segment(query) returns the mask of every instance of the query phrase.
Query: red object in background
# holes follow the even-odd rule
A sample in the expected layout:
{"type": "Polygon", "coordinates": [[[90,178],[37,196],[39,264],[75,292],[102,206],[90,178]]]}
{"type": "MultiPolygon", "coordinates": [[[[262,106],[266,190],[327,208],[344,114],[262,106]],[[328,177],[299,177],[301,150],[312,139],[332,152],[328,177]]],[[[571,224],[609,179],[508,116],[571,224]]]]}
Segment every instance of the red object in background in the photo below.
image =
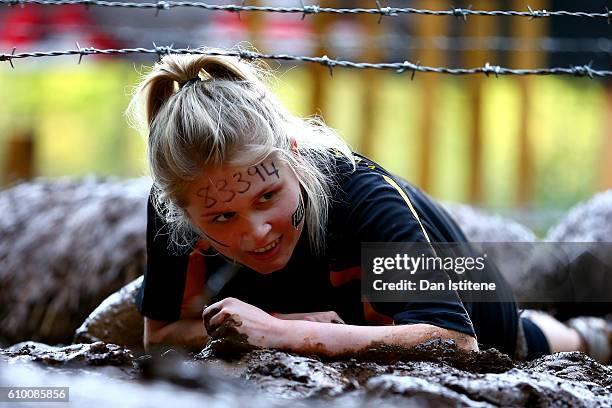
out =
{"type": "Polygon", "coordinates": [[[112,39],[96,26],[96,24],[88,13],[87,9],[82,6],[76,5],[68,5],[54,8],[49,14],[46,24],[51,35],[67,35],[74,36],[80,43],[81,47],[110,48],[117,48],[117,41],[112,39]]]}
{"type": "Polygon", "coordinates": [[[77,5],[69,5],[58,7],[47,7],[39,5],[28,5],[22,8],[18,7],[12,7],[5,13],[4,18],[0,25],[0,46],[5,50],[15,47],[19,50],[36,48],[36,44],[41,42],[52,43],[54,38],[73,38],[73,44],[78,41],[82,47],[113,48],[118,46],[117,42],[99,28],[83,6],[77,5]]]}
{"type": "Polygon", "coordinates": [[[5,47],[29,48],[28,45],[39,40],[41,37],[42,32],[41,28],[42,26],[43,6],[37,5],[30,6],[21,8],[17,7],[10,7],[4,16],[4,20],[0,26],[0,43],[5,47]]]}

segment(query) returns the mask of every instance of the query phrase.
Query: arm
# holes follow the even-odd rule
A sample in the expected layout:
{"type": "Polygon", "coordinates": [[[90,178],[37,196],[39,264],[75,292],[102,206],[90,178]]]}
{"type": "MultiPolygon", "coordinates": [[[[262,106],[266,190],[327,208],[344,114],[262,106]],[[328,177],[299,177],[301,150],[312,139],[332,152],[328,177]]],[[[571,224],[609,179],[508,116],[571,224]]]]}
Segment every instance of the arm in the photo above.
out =
{"type": "MultiPolygon", "coordinates": [[[[198,285],[198,280],[188,276],[188,270],[190,262],[190,255],[186,253],[180,255],[171,253],[170,248],[168,230],[163,219],[161,219],[154,208],[150,197],[147,204],[147,267],[145,271],[144,281],[136,301],[138,309],[144,317],[144,333],[143,340],[144,346],[147,351],[156,346],[174,346],[197,350],[201,350],[209,339],[202,322],[201,315],[203,304],[200,297],[202,290],[198,285]]],[[[205,265],[196,265],[193,272],[199,272],[205,265]]],[[[198,273],[192,274],[197,277],[198,273]]]]}
{"type": "Polygon", "coordinates": [[[454,340],[458,348],[467,351],[477,351],[478,347],[475,338],[469,335],[441,328],[427,324],[419,324],[392,326],[360,326],[302,321],[282,321],[279,325],[279,331],[284,334],[278,336],[278,348],[299,352],[324,354],[329,356],[358,351],[377,343],[402,346],[408,348],[432,339],[454,340]]]}
{"type": "Polygon", "coordinates": [[[282,320],[302,320],[306,321],[328,323],[341,324],[345,323],[335,311],[326,311],[324,312],[296,313],[283,314],[279,313],[272,313],[272,316],[282,320]]]}
{"type": "Polygon", "coordinates": [[[227,298],[206,308],[202,314],[208,332],[214,337],[215,331],[222,326],[225,321],[230,322],[238,332],[247,335],[249,344],[266,348],[277,348],[302,353],[317,353],[331,356],[353,351],[358,351],[375,343],[392,344],[407,347],[411,347],[428,340],[439,338],[454,340],[459,348],[465,350],[478,350],[477,342],[473,336],[427,324],[417,324],[393,326],[359,326],[296,320],[283,320],[275,317],[254,306],[234,298],[227,298]]]}
{"type": "Polygon", "coordinates": [[[174,322],[165,322],[144,317],[144,343],[145,351],[149,352],[151,348],[164,345],[177,346],[200,351],[205,345],[209,337],[203,324],[201,318],[193,318],[185,319],[174,322]]]}

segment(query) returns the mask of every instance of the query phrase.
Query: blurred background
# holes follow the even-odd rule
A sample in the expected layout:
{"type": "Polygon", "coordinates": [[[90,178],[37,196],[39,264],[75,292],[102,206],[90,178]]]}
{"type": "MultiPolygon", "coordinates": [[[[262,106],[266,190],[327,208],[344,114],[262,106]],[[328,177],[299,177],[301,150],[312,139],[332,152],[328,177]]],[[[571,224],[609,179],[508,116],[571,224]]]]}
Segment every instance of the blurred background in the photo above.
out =
{"type": "MultiPolygon", "coordinates": [[[[352,147],[441,200],[465,202],[517,218],[541,234],[570,207],[593,194],[612,187],[612,80],[551,76],[515,77],[453,76],[433,74],[400,74],[390,71],[335,69],[332,76],[327,68],[317,65],[268,61],[277,76],[275,91],[294,113],[301,116],[320,115],[346,139],[352,147]]],[[[403,15],[379,19],[379,15],[310,15],[248,12],[232,13],[181,7],[164,11],[98,7],[26,5],[22,7],[1,5],[0,10],[0,52],[19,52],[75,49],[77,40],[81,47],[118,48],[172,45],[176,48],[205,46],[228,47],[246,41],[265,53],[284,53],[373,62],[399,62],[407,60],[429,66],[474,67],[489,63],[514,68],[565,67],[588,64],[597,69],[612,69],[612,26],[603,20],[569,18],[467,17],[467,21],[452,17],[403,15]]],[[[6,62],[0,64],[0,179],[3,188],[33,177],[83,176],[91,174],[129,178],[145,175],[144,140],[129,127],[123,113],[139,73],[158,58],[154,55],[86,56],[78,66],[78,57],[33,58],[13,61],[14,69],[6,62]]],[[[440,10],[462,7],[483,10],[520,10],[535,9],[604,12],[612,1],[591,0],[469,1],[423,0],[419,1],[381,1],[381,6],[412,7],[440,10]]],[[[307,3],[331,7],[376,7],[376,1],[323,1],[307,3]]],[[[246,5],[301,6],[299,0],[275,1],[248,0],[246,5]]],[[[240,1],[214,0],[210,4],[240,4],[240,1]]]]}

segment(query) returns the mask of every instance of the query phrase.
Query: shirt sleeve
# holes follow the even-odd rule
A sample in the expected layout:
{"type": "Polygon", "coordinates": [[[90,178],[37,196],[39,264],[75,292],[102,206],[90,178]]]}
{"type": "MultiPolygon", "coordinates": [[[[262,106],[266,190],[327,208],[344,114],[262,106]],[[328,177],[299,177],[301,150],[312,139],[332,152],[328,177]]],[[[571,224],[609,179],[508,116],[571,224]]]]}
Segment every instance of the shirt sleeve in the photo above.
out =
{"type": "Polygon", "coordinates": [[[143,283],[136,300],[137,308],[143,316],[156,320],[165,321],[177,321],[180,317],[182,300],[185,287],[189,254],[175,254],[171,251],[168,227],[152,205],[151,193],[147,205],[147,234],[146,238],[147,260],[143,283]]]}
{"type": "MultiPolygon", "coordinates": [[[[343,199],[347,205],[345,224],[358,245],[362,242],[406,242],[429,243],[430,239],[425,223],[410,200],[411,191],[406,191],[390,176],[380,172],[372,171],[358,172],[343,185],[346,195],[343,199]]],[[[452,290],[436,291],[431,293],[432,298],[426,301],[386,302],[371,302],[374,310],[385,315],[392,317],[395,324],[412,324],[423,323],[468,334],[475,335],[473,324],[457,292],[452,290]]],[[[435,273],[445,274],[442,270],[435,273]]]]}

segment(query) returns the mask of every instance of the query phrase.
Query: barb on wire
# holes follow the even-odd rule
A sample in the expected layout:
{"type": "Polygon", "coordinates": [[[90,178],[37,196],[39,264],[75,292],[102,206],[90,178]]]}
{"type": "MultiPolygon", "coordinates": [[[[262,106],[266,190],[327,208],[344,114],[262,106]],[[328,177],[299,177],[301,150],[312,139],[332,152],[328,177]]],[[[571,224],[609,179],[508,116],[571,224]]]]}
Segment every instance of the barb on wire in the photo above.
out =
{"type": "Polygon", "coordinates": [[[14,57],[16,51],[16,47],[13,47],[12,53],[10,54],[0,54],[0,62],[4,61],[8,61],[12,69],[13,68],[14,69],[15,68],[12,62],[12,60],[14,57]]]}
{"type": "Polygon", "coordinates": [[[498,65],[492,65],[488,62],[486,62],[483,71],[487,77],[488,77],[490,73],[494,73],[497,79],[502,68],[502,67],[498,65]]]}
{"type": "Polygon", "coordinates": [[[382,21],[383,16],[392,16],[397,15],[392,11],[391,7],[384,7],[384,9],[381,5],[380,0],[376,0],[376,2],[377,8],[380,14],[378,21],[379,25],[382,21]]]}
{"type": "Polygon", "coordinates": [[[320,9],[320,7],[316,5],[305,5],[303,1],[304,0],[300,0],[300,2],[302,9],[302,13],[301,20],[304,20],[307,14],[318,14],[320,9]]]}
{"type": "Polygon", "coordinates": [[[458,18],[462,18],[464,22],[467,22],[467,18],[468,14],[471,14],[472,10],[472,6],[470,3],[466,9],[458,8],[454,8],[452,9],[453,15],[457,17],[458,18]]]}
{"type": "Polygon", "coordinates": [[[306,5],[302,2],[300,7],[248,6],[242,1],[240,5],[234,4],[222,5],[193,1],[183,1],[161,0],[154,3],[148,2],[129,2],[101,0],[0,0],[0,5],[14,6],[18,4],[22,6],[26,4],[51,5],[82,5],[89,6],[94,5],[102,7],[118,7],[144,9],[156,9],[156,15],[161,10],[166,10],[177,7],[193,7],[211,11],[227,11],[239,13],[243,11],[250,12],[301,13],[303,18],[308,14],[328,13],[333,14],[376,14],[380,16],[396,16],[402,14],[409,14],[439,16],[450,16],[461,17],[465,20],[468,15],[492,16],[524,17],[530,20],[538,18],[551,17],[568,17],[612,20],[612,14],[607,8],[603,13],[579,11],[575,12],[559,10],[557,11],[535,10],[528,6],[528,11],[506,10],[478,10],[455,8],[448,10],[434,10],[402,7],[383,7],[379,6],[371,8],[342,8],[322,7],[318,5],[306,5]]]}
{"type": "Polygon", "coordinates": [[[157,54],[159,58],[169,54],[190,54],[228,56],[251,60],[258,59],[292,61],[315,63],[328,67],[332,76],[334,67],[365,69],[392,70],[400,73],[411,69],[413,79],[416,72],[423,72],[454,75],[489,74],[493,73],[497,76],[504,75],[566,75],[596,77],[612,77],[612,70],[597,70],[592,68],[592,63],[564,68],[560,67],[529,69],[514,69],[493,65],[487,63],[483,67],[465,68],[433,67],[412,63],[408,61],[387,63],[374,63],[332,59],[325,55],[321,57],[316,57],[282,54],[266,54],[243,50],[239,51],[230,51],[184,48],[173,48],[173,45],[167,46],[158,46],[153,42],[153,49],[142,48],[98,49],[93,47],[81,48],[77,43],[77,49],[73,50],[38,52],[15,53],[15,47],[11,54],[0,53],[0,61],[9,61],[12,67],[12,59],[18,59],[78,55],[96,55],[157,54]]]}
{"type": "Polygon", "coordinates": [[[153,48],[158,57],[158,61],[161,61],[163,56],[165,55],[169,55],[173,53],[174,53],[174,47],[173,49],[174,44],[172,44],[168,46],[157,46],[155,42],[152,42],[154,48],[153,48]]]}
{"type": "Polygon", "coordinates": [[[584,65],[580,66],[572,66],[571,68],[575,76],[581,77],[586,76],[587,76],[592,79],[593,78],[592,61],[590,61],[589,64],[584,65]]]}
{"type": "Polygon", "coordinates": [[[549,16],[549,12],[545,10],[534,10],[529,6],[527,6],[530,14],[529,20],[540,18],[547,17],[549,16]]]}

